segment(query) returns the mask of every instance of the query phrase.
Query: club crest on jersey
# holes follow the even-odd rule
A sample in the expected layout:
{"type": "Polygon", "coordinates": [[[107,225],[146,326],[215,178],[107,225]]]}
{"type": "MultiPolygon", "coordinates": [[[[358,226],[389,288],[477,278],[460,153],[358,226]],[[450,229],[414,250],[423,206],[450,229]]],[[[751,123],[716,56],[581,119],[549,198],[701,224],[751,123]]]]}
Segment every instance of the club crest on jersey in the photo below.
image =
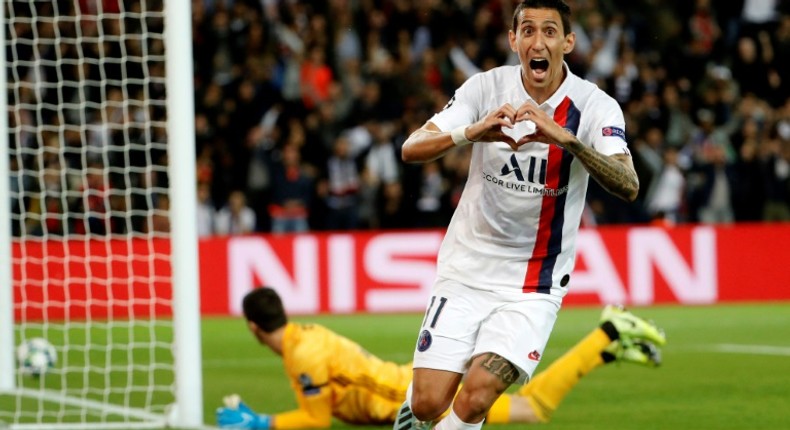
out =
{"type": "Polygon", "coordinates": [[[535,361],[539,361],[541,357],[541,354],[536,350],[534,350],[528,354],[528,358],[531,360],[535,361]]]}
{"type": "Polygon", "coordinates": [[[420,335],[418,339],[417,346],[417,351],[423,352],[427,350],[431,346],[432,342],[432,337],[431,333],[427,330],[423,330],[420,335]]]}
{"type": "Polygon", "coordinates": [[[625,141],[626,139],[624,130],[620,128],[616,127],[608,126],[609,127],[604,127],[602,130],[602,135],[607,137],[611,136],[618,137],[625,141]]]}

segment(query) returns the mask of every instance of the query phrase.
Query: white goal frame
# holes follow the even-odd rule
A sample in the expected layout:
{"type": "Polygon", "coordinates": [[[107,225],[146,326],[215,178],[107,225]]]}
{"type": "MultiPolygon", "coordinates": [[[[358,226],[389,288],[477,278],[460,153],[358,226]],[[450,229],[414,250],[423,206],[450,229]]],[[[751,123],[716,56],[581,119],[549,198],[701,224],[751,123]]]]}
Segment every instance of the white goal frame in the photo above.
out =
{"type": "Polygon", "coordinates": [[[0,394],[14,394],[40,399],[57,401],[90,409],[95,409],[140,420],[140,422],[98,423],[9,424],[12,430],[30,429],[147,428],[204,428],[203,415],[203,397],[196,213],[194,104],[192,56],[191,0],[164,0],[164,24],[167,123],[169,164],[167,168],[170,186],[171,247],[174,354],[174,402],[165,415],[153,414],[143,409],[134,409],[121,405],[115,406],[89,400],[67,398],[60,393],[18,388],[16,384],[12,258],[12,248],[9,167],[8,102],[5,89],[7,84],[5,51],[6,1],[0,6],[0,49],[0,122],[0,394]]]}

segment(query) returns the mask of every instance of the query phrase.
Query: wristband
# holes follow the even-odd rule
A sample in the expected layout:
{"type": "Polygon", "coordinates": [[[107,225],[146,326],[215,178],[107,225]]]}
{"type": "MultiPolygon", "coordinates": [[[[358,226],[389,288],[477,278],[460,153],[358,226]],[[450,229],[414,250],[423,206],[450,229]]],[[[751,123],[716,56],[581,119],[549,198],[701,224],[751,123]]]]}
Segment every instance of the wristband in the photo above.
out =
{"type": "Polygon", "coordinates": [[[465,131],[467,127],[466,125],[460,126],[453,129],[450,134],[452,140],[456,146],[462,146],[467,145],[474,142],[466,138],[465,131]]]}
{"type": "Polygon", "coordinates": [[[255,426],[256,430],[270,430],[271,428],[272,422],[272,418],[270,415],[264,414],[260,414],[259,416],[258,414],[258,419],[256,427],[255,426]]]}

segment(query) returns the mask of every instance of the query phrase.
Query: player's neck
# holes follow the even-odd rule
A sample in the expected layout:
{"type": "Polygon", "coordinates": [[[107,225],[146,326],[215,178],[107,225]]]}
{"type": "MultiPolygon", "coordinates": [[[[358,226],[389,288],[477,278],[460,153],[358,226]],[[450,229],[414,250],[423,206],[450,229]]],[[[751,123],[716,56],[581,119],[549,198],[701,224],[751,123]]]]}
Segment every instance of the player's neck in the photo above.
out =
{"type": "Polygon", "coordinates": [[[267,333],[260,339],[267,346],[275,353],[281,357],[283,353],[283,341],[285,330],[285,326],[284,326],[272,331],[274,332],[267,333]]]}
{"type": "Polygon", "coordinates": [[[560,75],[556,78],[549,85],[542,87],[530,86],[527,80],[524,76],[524,70],[521,71],[522,85],[529,96],[539,105],[540,105],[549,100],[560,87],[567,76],[567,71],[563,65],[560,75]]]}

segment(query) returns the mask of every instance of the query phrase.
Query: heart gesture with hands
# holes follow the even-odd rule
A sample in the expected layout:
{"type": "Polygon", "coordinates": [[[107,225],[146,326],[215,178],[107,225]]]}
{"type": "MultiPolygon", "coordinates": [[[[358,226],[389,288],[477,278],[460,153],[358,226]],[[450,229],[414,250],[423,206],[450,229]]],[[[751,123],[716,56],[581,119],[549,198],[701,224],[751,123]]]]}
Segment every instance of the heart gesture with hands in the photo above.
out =
{"type": "Polygon", "coordinates": [[[516,112],[515,121],[517,123],[524,121],[532,121],[535,125],[535,132],[519,137],[511,147],[515,150],[526,143],[537,142],[548,144],[554,144],[564,148],[568,148],[570,144],[576,140],[574,136],[567,130],[556,123],[552,117],[538,107],[534,101],[529,100],[520,106],[516,112]]]}
{"type": "Polygon", "coordinates": [[[513,148],[517,150],[516,140],[508,133],[505,130],[513,128],[516,121],[517,111],[511,104],[505,103],[504,105],[489,113],[481,120],[468,126],[466,130],[466,137],[473,142],[496,142],[500,141],[506,143],[513,148]]]}
{"type": "Polygon", "coordinates": [[[517,109],[507,103],[487,115],[480,121],[469,126],[466,131],[466,137],[472,141],[495,142],[505,142],[515,151],[524,144],[532,142],[539,142],[549,144],[555,144],[565,147],[573,137],[568,131],[561,127],[547,114],[543,111],[532,101],[527,101],[517,109]]]}

